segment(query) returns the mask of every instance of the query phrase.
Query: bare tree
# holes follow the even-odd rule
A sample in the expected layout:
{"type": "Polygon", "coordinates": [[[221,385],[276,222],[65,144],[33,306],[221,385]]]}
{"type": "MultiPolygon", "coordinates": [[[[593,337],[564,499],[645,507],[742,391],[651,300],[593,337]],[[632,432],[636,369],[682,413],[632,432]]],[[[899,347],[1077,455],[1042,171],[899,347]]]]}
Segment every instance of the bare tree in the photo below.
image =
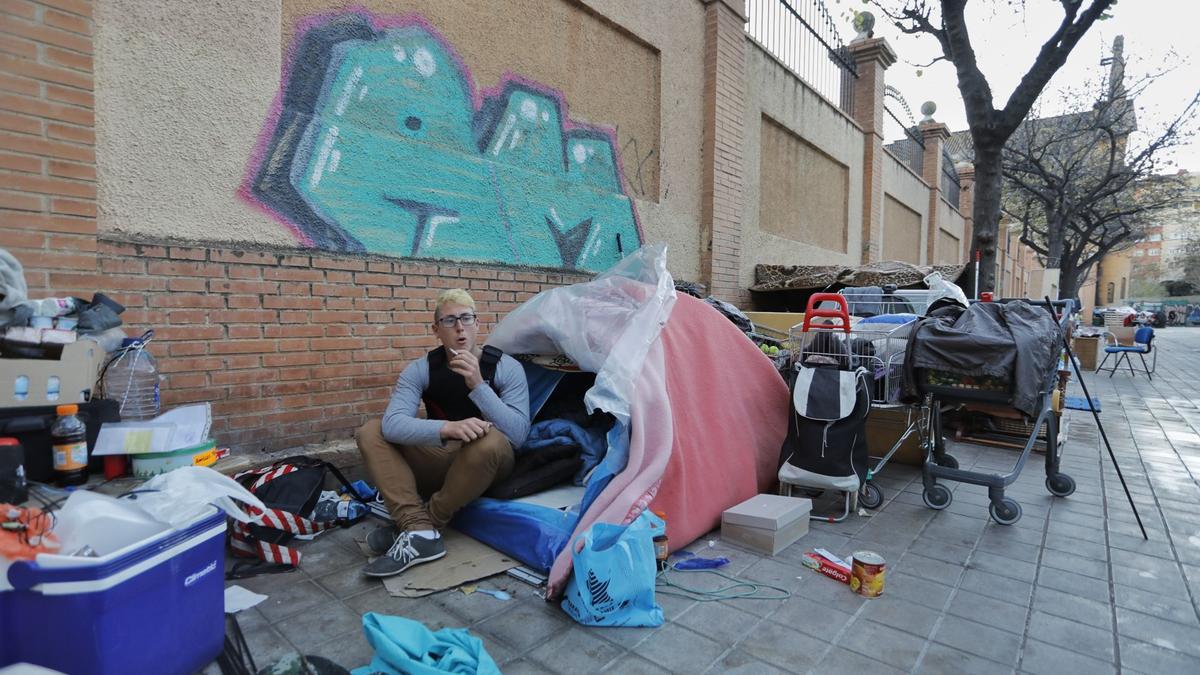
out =
{"type": "MultiPolygon", "coordinates": [[[[988,79],[978,65],[966,16],[967,0],[871,0],[903,33],[928,35],[936,39],[941,49],[940,59],[954,64],[974,148],[975,190],[973,210],[973,248],[981,253],[979,290],[994,290],[1002,179],[1001,152],[1006,142],[1025,118],[1053,75],[1060,69],[1085,33],[1115,4],[1116,0],[1059,0],[1064,16],[1039,49],[1034,61],[1002,107],[997,109],[988,79]]],[[[1008,0],[1015,7],[1022,5],[1023,0],[1008,0]]]]}
{"type": "Polygon", "coordinates": [[[1134,99],[1156,80],[1160,73],[1145,76],[1126,88],[1123,82],[1100,84],[1099,91],[1065,92],[1066,99],[1080,101],[1097,100],[1090,110],[1051,117],[1032,116],[1017,128],[1002,151],[1003,189],[1002,212],[1021,226],[1021,242],[1035,250],[1045,267],[1060,269],[1060,297],[1075,298],[1080,285],[1094,265],[1108,253],[1126,248],[1143,238],[1146,228],[1155,224],[1160,211],[1176,206],[1187,184],[1175,176],[1164,176],[1168,152],[1189,139],[1200,95],[1195,96],[1182,112],[1161,129],[1155,129],[1143,143],[1130,142],[1129,135],[1137,128],[1134,99]]]}

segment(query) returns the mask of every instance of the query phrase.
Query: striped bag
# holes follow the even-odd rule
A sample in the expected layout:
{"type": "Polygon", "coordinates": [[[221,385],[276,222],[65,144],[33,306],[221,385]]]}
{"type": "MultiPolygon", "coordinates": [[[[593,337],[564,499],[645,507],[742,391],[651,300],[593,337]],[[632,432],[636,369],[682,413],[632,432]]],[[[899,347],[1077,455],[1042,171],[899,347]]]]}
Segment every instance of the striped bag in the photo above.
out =
{"type": "Polygon", "coordinates": [[[311,535],[338,525],[338,522],[314,522],[304,516],[312,513],[325,483],[326,473],[331,472],[344,485],[349,486],[341,472],[327,462],[302,456],[295,456],[283,460],[271,466],[244,471],[235,475],[235,479],[261,500],[267,508],[246,507],[246,512],[254,519],[252,523],[231,522],[230,546],[235,556],[257,558],[266,563],[293,567],[298,565],[302,554],[287,545],[298,535],[311,535]]]}

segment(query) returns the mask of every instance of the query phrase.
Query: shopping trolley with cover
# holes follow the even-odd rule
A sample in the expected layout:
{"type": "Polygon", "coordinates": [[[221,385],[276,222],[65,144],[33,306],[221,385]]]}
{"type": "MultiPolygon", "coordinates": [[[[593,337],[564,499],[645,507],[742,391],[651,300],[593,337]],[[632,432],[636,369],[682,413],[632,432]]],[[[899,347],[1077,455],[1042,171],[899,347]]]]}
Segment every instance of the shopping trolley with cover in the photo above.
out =
{"type": "MultiPolygon", "coordinates": [[[[1059,470],[1062,451],[1059,435],[1059,412],[1065,379],[1061,373],[1061,331],[1066,331],[1072,304],[1069,300],[1051,302],[1049,306],[1043,301],[1006,299],[997,301],[992,308],[974,306],[968,311],[981,310],[975,314],[1012,312],[1004,321],[1010,331],[1021,313],[1030,328],[1033,320],[1041,320],[1034,347],[1006,344],[999,338],[994,350],[975,348],[975,364],[944,368],[920,367],[922,356],[910,346],[904,369],[906,396],[919,396],[929,411],[926,436],[932,440],[922,472],[923,500],[931,509],[945,509],[952,501],[952,492],[938,480],[948,480],[983,486],[988,489],[990,517],[1000,525],[1010,525],[1021,519],[1020,503],[1005,495],[1005,489],[1017,479],[1039,438],[1039,432],[1045,425],[1045,486],[1056,497],[1067,497],[1075,491],[1075,480],[1059,470]],[[961,470],[945,453],[941,416],[943,411],[958,407],[969,407],[999,415],[1016,416],[1033,422],[1026,427],[1031,431],[1009,472],[961,470]],[[963,374],[967,370],[977,370],[978,363],[988,353],[1005,350],[1022,353],[1017,358],[1028,358],[1025,366],[1013,365],[1006,374],[963,374]],[[1028,368],[1030,384],[1023,387],[1018,383],[1021,367],[1028,368]]],[[[924,325],[915,326],[912,340],[935,339],[943,341],[938,352],[944,355],[953,351],[944,349],[945,341],[954,339],[954,331],[973,342],[988,338],[962,321],[961,314],[951,328],[945,321],[936,337],[923,332],[924,325]]]]}

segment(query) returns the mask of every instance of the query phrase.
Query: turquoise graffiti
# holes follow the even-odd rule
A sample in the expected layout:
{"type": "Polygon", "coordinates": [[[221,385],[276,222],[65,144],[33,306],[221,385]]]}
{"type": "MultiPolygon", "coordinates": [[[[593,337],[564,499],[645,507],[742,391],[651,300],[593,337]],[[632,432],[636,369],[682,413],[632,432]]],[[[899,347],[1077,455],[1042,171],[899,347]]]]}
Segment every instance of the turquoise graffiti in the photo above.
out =
{"type": "Polygon", "coordinates": [[[554,92],[509,75],[496,91],[477,93],[467,70],[444,40],[418,19],[407,18],[390,25],[376,17],[356,12],[312,20],[298,36],[277,106],[267,124],[241,193],[292,227],[304,245],[327,250],[589,271],[601,271],[643,243],[633,202],[624,191],[612,135],[599,128],[577,124],[566,118],[564,102],[554,92]]]}

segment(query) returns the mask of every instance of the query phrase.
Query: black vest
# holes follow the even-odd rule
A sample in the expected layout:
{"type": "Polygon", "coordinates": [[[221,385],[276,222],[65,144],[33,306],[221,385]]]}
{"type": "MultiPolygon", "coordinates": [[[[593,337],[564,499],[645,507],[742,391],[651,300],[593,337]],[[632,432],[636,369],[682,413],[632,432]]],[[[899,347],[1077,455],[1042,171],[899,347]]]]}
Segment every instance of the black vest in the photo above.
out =
{"type": "MultiPolygon", "coordinates": [[[[422,396],[429,419],[456,421],[473,417],[482,418],[482,413],[469,398],[469,390],[463,377],[449,368],[445,348],[440,346],[427,354],[429,373],[429,383],[422,396]]],[[[499,392],[493,382],[499,361],[503,353],[500,349],[484,345],[480,362],[480,371],[485,384],[499,392]]]]}

